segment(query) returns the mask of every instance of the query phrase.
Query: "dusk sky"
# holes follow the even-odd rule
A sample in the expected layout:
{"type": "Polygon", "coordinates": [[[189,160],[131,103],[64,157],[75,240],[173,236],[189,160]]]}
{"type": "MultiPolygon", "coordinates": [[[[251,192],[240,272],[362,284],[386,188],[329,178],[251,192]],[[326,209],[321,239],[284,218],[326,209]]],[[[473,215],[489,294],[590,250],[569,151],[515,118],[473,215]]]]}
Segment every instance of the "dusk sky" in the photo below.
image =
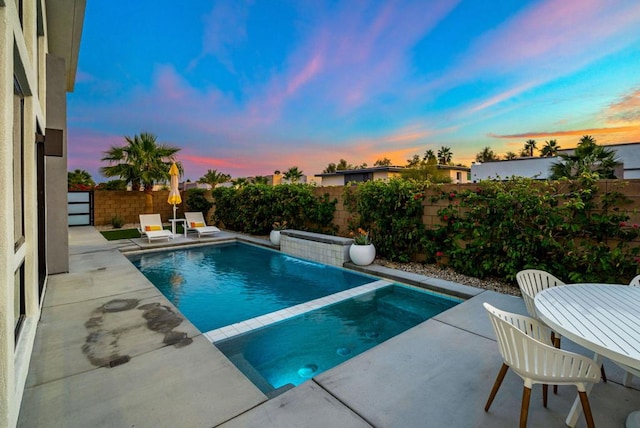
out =
{"type": "Polygon", "coordinates": [[[469,165],[486,145],[502,156],[507,150],[519,153],[527,139],[535,139],[541,148],[545,140],[556,139],[561,148],[574,148],[581,136],[590,134],[601,144],[640,142],[640,0],[508,0],[328,1],[314,0],[198,1],[178,2],[138,0],[130,2],[87,1],[75,90],[69,96],[69,171],[77,168],[89,171],[96,182],[108,181],[98,173],[104,151],[113,145],[124,145],[124,137],[146,132],[155,133],[159,142],[181,147],[178,157],[188,178],[195,181],[211,168],[235,177],[265,175],[297,165],[306,175],[314,175],[342,158],[357,165],[386,157],[401,166],[415,154],[450,146],[454,162],[469,165]]]}

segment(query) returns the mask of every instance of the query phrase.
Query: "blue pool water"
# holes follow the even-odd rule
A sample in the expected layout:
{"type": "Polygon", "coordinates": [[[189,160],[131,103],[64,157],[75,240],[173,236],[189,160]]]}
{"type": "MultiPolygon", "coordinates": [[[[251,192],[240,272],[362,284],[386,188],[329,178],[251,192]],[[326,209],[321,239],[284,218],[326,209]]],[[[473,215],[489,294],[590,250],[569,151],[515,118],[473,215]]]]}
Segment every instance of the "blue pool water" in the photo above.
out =
{"type": "Polygon", "coordinates": [[[291,257],[278,252],[240,243],[229,244],[143,254],[129,257],[133,263],[200,331],[205,332],[372,282],[373,278],[342,269],[291,257]]]}
{"type": "Polygon", "coordinates": [[[217,347],[256,385],[266,394],[288,385],[297,385],[317,375],[458,304],[460,300],[417,290],[399,285],[392,285],[293,318],[216,343],[217,347]]]}

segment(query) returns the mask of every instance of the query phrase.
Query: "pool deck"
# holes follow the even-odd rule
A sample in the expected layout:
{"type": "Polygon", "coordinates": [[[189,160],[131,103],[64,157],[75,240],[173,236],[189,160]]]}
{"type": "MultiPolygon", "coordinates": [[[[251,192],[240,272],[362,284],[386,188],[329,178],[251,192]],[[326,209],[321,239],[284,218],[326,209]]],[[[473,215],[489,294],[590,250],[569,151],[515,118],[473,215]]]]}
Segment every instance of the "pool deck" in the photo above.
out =
{"type": "MultiPolygon", "coordinates": [[[[521,298],[397,272],[397,276],[459,294],[472,293],[472,298],[386,342],[274,398],[268,399],[200,332],[181,316],[176,309],[120,252],[126,250],[167,247],[167,242],[148,244],[143,240],[107,241],[92,227],[70,227],[70,273],[49,276],[18,423],[22,427],[261,427],[512,427],[518,424],[523,382],[509,371],[489,413],[482,409],[502,362],[490,324],[482,306],[483,301],[512,312],[527,313],[521,298]]],[[[629,412],[640,409],[640,380],[634,377],[632,389],[621,386],[623,371],[605,359],[608,382],[596,384],[589,398],[597,426],[623,426],[629,412]]],[[[539,384],[533,388],[528,427],[561,427],[576,394],[574,387],[560,387],[558,395],[549,394],[549,408],[543,409],[539,384]]],[[[235,235],[223,233],[217,238],[205,238],[202,242],[235,240],[235,235]]],[[[563,348],[590,354],[564,338],[563,348]]],[[[178,245],[194,241],[190,238],[177,238],[168,244],[178,245]]],[[[369,273],[396,275],[373,265],[369,273]]],[[[581,416],[577,426],[586,426],[581,416]]]]}

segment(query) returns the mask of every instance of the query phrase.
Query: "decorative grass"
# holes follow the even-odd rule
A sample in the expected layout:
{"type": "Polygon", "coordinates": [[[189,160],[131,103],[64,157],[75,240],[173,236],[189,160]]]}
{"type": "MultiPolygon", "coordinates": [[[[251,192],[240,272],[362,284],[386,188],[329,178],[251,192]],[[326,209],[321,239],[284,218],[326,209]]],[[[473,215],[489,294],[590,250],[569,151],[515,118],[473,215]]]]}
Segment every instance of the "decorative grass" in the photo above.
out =
{"type": "MultiPolygon", "coordinates": [[[[140,238],[141,236],[137,229],[115,229],[111,230],[103,231],[99,232],[109,241],[115,240],[126,239],[140,238]]],[[[184,229],[181,224],[178,224],[176,228],[176,234],[178,235],[183,234],[184,229]]],[[[163,228],[166,230],[171,230],[171,226],[164,226],[163,228]]]]}
{"type": "Polygon", "coordinates": [[[102,231],[100,232],[108,241],[124,239],[140,238],[140,234],[137,229],[115,229],[113,230],[102,231]]]}

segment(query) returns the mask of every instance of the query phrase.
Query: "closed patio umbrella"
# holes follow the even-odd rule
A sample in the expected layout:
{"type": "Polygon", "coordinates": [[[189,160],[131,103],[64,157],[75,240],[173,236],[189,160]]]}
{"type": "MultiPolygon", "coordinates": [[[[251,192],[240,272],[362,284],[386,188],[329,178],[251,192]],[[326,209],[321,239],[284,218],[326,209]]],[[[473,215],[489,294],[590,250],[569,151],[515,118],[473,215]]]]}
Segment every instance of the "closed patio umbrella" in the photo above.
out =
{"type": "Polygon", "coordinates": [[[179,172],[178,168],[175,163],[172,163],[169,171],[170,179],[170,190],[168,198],[168,203],[173,205],[173,215],[174,221],[176,218],[176,212],[177,208],[176,205],[182,202],[179,190],[179,185],[178,181],[179,177],[179,172]]]}

